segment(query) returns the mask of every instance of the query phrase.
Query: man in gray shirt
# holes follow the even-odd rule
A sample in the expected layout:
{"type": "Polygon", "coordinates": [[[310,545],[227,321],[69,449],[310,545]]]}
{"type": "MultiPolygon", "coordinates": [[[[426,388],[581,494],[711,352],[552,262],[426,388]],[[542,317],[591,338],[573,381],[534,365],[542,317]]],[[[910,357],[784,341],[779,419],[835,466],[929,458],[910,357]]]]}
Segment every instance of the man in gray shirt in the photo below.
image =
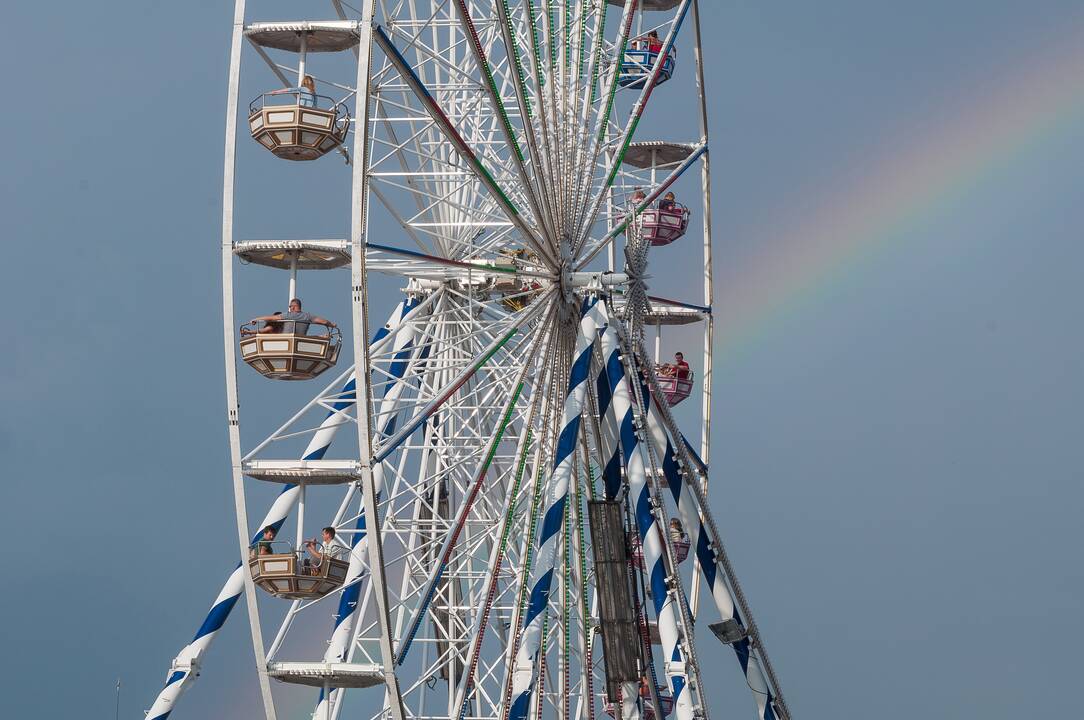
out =
{"type": "Polygon", "coordinates": [[[310,324],[317,324],[332,328],[338,327],[335,323],[318,316],[302,311],[302,304],[299,298],[293,298],[289,304],[288,312],[280,315],[262,316],[253,319],[252,322],[262,321],[281,322],[282,332],[306,335],[310,324]]]}

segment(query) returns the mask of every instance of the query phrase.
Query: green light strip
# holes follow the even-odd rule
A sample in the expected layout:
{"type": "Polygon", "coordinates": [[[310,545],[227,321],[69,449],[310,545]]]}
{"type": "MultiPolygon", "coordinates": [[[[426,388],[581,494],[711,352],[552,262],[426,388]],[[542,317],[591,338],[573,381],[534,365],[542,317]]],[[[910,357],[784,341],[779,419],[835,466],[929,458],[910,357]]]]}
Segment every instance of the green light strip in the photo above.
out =
{"type": "Polygon", "coordinates": [[[592,86],[591,90],[590,103],[592,104],[597,100],[599,77],[599,70],[602,60],[602,50],[603,44],[600,39],[605,38],[605,31],[606,15],[605,6],[603,6],[603,10],[600,16],[598,34],[600,40],[597,44],[595,61],[591,80],[592,86]]]}
{"type": "Polygon", "coordinates": [[[502,0],[508,35],[511,40],[511,50],[513,57],[517,84],[519,87],[527,109],[528,117],[534,118],[533,108],[530,102],[526,84],[521,52],[517,41],[516,40],[515,30],[511,20],[511,14],[507,0],[502,0]]]}
{"type": "MultiPolygon", "coordinates": [[[[529,429],[526,436],[524,446],[510,493],[510,497],[514,499],[518,495],[523,475],[526,465],[527,457],[533,437],[533,430],[529,429]]],[[[509,506],[505,519],[505,529],[500,540],[499,547],[499,551],[502,556],[506,554],[507,544],[511,531],[512,519],[514,512],[515,506],[514,502],[510,502],[509,506]]]]}
{"type": "Polygon", "coordinates": [[[628,43],[628,32],[631,27],[631,13],[629,17],[629,22],[624,25],[621,36],[620,50],[616,58],[616,63],[614,68],[613,79],[610,85],[604,117],[599,129],[598,142],[602,142],[613,106],[617,89],[619,85],[618,80],[620,69],[628,43]]]}

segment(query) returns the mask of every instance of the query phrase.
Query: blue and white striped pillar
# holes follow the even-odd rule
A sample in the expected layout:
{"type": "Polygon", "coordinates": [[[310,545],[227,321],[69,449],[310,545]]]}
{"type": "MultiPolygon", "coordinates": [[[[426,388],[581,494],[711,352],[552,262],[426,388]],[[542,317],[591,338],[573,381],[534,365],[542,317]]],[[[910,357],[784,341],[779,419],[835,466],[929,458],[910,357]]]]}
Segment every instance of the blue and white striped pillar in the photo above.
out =
{"type": "Polygon", "coordinates": [[[556,563],[570,480],[572,473],[590,370],[594,342],[600,329],[605,326],[604,305],[596,298],[588,298],[582,304],[579,331],[575,345],[568,390],[562,413],[560,431],[555,452],[554,467],[545,490],[545,507],[538,549],[533,562],[530,593],[519,645],[512,670],[512,692],[508,720],[524,720],[528,713],[540,648],[543,642],[542,629],[556,563]]]}
{"type": "MultiPolygon", "coordinates": [[[[665,528],[660,528],[653,511],[645,446],[641,443],[635,420],[634,408],[624,371],[620,374],[607,372],[610,367],[622,367],[619,339],[614,328],[607,328],[601,339],[604,364],[610,381],[611,411],[620,420],[619,433],[629,491],[641,544],[645,572],[647,576],[659,629],[665,673],[673,699],[678,720],[690,720],[695,715],[696,705],[693,692],[689,689],[677,612],[675,608],[676,598],[668,591],[668,573],[664,559],[665,551],[661,541],[669,536],[665,528]]],[[[676,574],[673,580],[680,582],[676,574]]]]}
{"type": "MultiPolygon", "coordinates": [[[[695,493],[685,487],[685,478],[665,430],[659,410],[645,386],[642,394],[646,407],[646,429],[652,445],[663,459],[662,470],[678,509],[678,514],[689,537],[700,570],[722,620],[735,619],[745,628],[725,579],[724,570],[714,552],[712,538],[700,518],[700,509],[695,493]]],[[[762,670],[757,650],[752,645],[750,638],[746,637],[732,644],[755,701],[759,720],[777,720],[772,692],[762,670]]],[[[707,508],[702,508],[705,515],[709,512],[707,508]]]]}
{"type": "MultiPolygon", "coordinates": [[[[194,638],[174,659],[165,685],[146,714],[147,720],[165,720],[173,710],[177,701],[198,675],[200,662],[227,619],[244,590],[244,572],[248,571],[244,563],[239,563],[221,589],[194,638]]],[[[302,460],[314,460],[323,458],[342,422],[339,414],[353,404],[355,395],[355,382],[351,378],[344,386],[339,399],[313,436],[302,456],[302,460]]],[[[286,484],[256,529],[251,542],[258,541],[264,527],[272,526],[277,529],[281,527],[297,502],[300,492],[300,485],[286,484]]],[[[416,305],[417,301],[408,299],[399,304],[386,325],[375,334],[373,342],[377,343],[397,328],[410,310],[416,305]]]]}
{"type": "MultiPolygon", "coordinates": [[[[615,337],[613,333],[603,333],[600,341],[601,365],[596,380],[596,395],[598,403],[599,431],[599,452],[606,500],[613,500],[620,494],[624,480],[622,476],[623,460],[619,442],[620,425],[619,418],[612,410],[615,395],[624,396],[617,402],[623,406],[629,405],[627,384],[623,382],[624,370],[619,353],[612,346],[615,337]]],[[[640,720],[639,684],[634,681],[621,684],[621,720],[640,720]]],[[[650,681],[654,682],[654,668],[648,668],[651,675],[650,681]]]]}
{"type": "MultiPolygon", "coordinates": [[[[614,395],[624,393],[624,404],[629,404],[627,386],[621,382],[624,376],[624,370],[619,353],[607,345],[607,334],[601,337],[602,363],[596,381],[596,395],[598,400],[600,461],[603,465],[602,474],[606,499],[614,499],[619,494],[623,480],[621,473],[622,459],[619,449],[620,418],[611,411],[614,395]]],[[[615,337],[610,333],[610,343],[615,337]]]]}
{"type": "MultiPolygon", "coordinates": [[[[367,568],[367,541],[365,516],[360,512],[356,522],[357,532],[353,533],[348,569],[335,620],[332,635],[324,655],[324,662],[343,662],[348,659],[351,640],[361,588],[360,578],[367,568]]],[[[400,416],[393,412],[406,386],[401,382],[411,364],[411,358],[417,333],[417,323],[412,323],[397,334],[393,347],[395,359],[387,371],[393,380],[386,388],[374,416],[387,418],[380,431],[385,438],[394,433],[400,416]]],[[[340,690],[332,689],[329,698],[320,690],[317,707],[313,717],[318,718],[328,717],[326,704],[336,702],[340,690]]],[[[372,468],[375,493],[378,499],[384,488],[384,463],[375,463],[372,468]]],[[[427,345],[414,361],[421,361],[429,354],[427,345]]],[[[410,308],[404,307],[403,313],[409,312],[410,308]]]]}

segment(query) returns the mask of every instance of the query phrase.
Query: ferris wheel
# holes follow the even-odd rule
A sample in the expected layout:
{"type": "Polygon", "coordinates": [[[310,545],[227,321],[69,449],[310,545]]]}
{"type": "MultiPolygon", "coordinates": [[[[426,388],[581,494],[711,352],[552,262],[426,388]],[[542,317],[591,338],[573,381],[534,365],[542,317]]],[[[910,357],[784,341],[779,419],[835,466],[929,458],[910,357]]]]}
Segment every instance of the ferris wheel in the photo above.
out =
{"type": "Polygon", "coordinates": [[[164,719],[203,669],[208,649],[239,599],[244,596],[264,713],[271,720],[285,694],[311,692],[314,719],[352,716],[403,718],[707,718],[706,671],[697,659],[698,640],[732,646],[760,719],[791,718],[707,500],[712,372],[712,258],[707,108],[696,0],[394,0],[312,6],[313,20],[262,18],[258,2],[235,1],[227,108],[222,255],[227,414],[240,558],[193,639],[176,657],[148,718],[164,719]],[[283,175],[311,162],[350,183],[349,238],[247,238],[234,201],[240,143],[254,143],[283,175]],[[285,381],[312,382],[314,395],[301,407],[284,407],[281,426],[254,444],[241,431],[240,390],[275,396],[285,381]],[[278,270],[289,295],[285,311],[240,317],[234,279],[254,265],[278,270]],[[687,135],[641,137],[652,113],[674,112],[682,101],[689,106],[687,135]],[[310,308],[299,299],[304,287],[341,288],[342,308],[310,308]],[[242,57],[262,89],[246,109],[241,101],[242,57]],[[671,282],[668,299],[651,293],[678,266],[695,270],[671,282]],[[263,516],[251,507],[271,486],[279,489],[263,516]],[[685,344],[672,363],[665,334],[685,344]]]}

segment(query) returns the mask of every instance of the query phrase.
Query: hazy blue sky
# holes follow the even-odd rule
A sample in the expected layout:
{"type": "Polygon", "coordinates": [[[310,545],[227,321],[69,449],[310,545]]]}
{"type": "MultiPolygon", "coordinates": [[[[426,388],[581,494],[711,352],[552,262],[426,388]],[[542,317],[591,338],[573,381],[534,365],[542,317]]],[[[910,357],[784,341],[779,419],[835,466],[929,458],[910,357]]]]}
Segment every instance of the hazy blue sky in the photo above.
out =
{"type": "MultiPolygon", "coordinates": [[[[1080,268],[1084,265],[1084,7],[1078,2],[977,1],[888,3],[832,0],[814,3],[706,2],[719,318],[712,496],[729,545],[797,718],[1074,718],[1084,639],[1081,412],[1083,402],[1080,268]]],[[[7,717],[112,717],[114,680],[124,678],[123,715],[140,718],[161,686],[171,657],[190,639],[236,556],[223,408],[219,267],[221,151],[231,3],[22,3],[8,3],[2,49],[11,84],[0,123],[5,141],[0,212],[12,335],[0,360],[0,444],[8,465],[0,519],[9,539],[8,574],[1,586],[0,710],[7,717]]],[[[220,636],[176,718],[256,717],[251,650],[240,610],[220,636]]],[[[752,717],[733,657],[707,648],[716,716],[752,717]]],[[[343,234],[347,216],[318,217],[304,194],[293,233],[343,234]]],[[[296,387],[270,400],[248,393],[244,412],[278,419],[302,396],[296,387]]],[[[302,171],[316,184],[335,174],[334,203],[346,201],[341,163],[330,159],[302,171]]],[[[280,3],[260,19],[331,16],[325,4],[280,3]]],[[[264,178],[242,196],[252,236],[258,236],[264,178]]],[[[283,292],[239,298],[242,316],[283,292]]],[[[346,307],[345,283],[317,298],[346,307]]],[[[670,120],[660,113],[643,126],[662,135],[670,120]]]]}

